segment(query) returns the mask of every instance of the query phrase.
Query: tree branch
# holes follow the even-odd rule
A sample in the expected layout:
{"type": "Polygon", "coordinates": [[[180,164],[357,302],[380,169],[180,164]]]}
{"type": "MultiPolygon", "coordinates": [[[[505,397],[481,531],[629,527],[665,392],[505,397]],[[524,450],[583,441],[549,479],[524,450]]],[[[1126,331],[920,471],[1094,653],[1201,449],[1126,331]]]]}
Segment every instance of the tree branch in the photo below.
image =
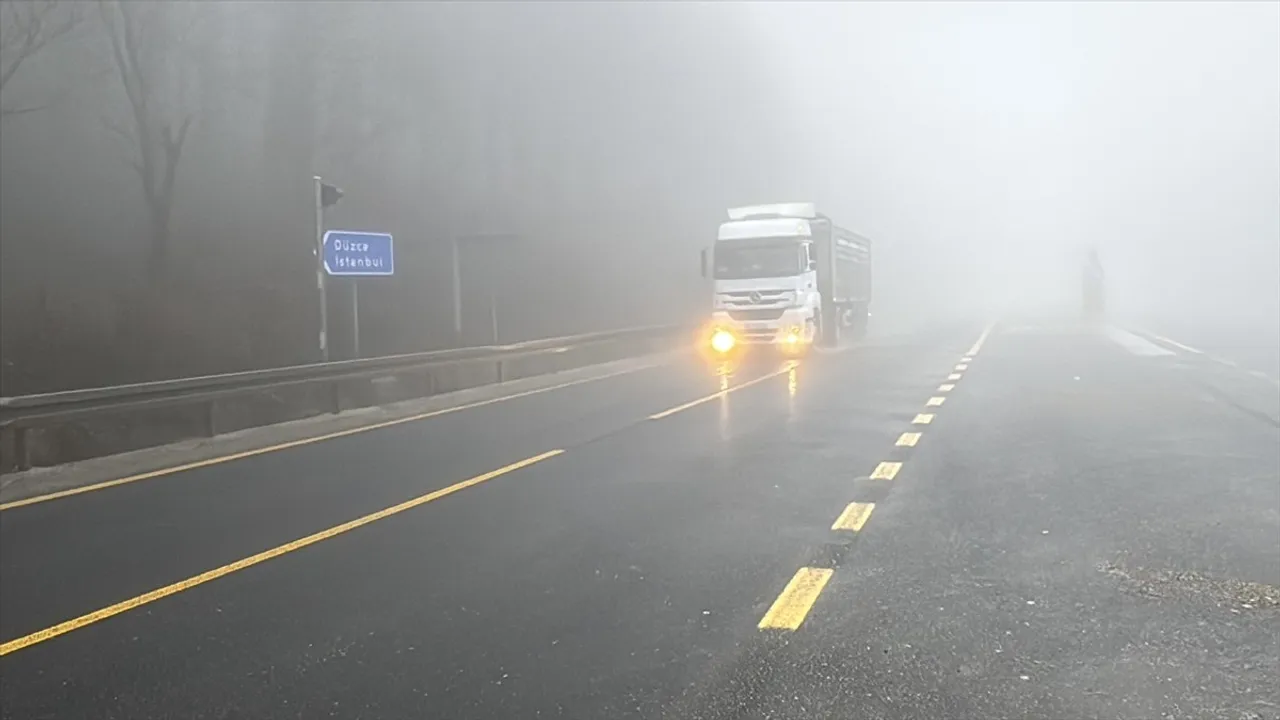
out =
{"type": "Polygon", "coordinates": [[[46,109],[56,103],[55,100],[50,102],[30,107],[20,108],[0,108],[0,117],[11,117],[35,112],[46,109]]]}
{"type": "Polygon", "coordinates": [[[174,26],[166,3],[152,3],[99,0],[112,54],[133,121],[133,134],[104,119],[104,125],[134,143],[138,155],[130,162],[139,175],[151,229],[151,242],[148,259],[152,279],[157,281],[164,272],[170,239],[169,226],[172,213],[175,181],[180,158],[195,116],[187,110],[182,83],[167,82],[175,68],[180,78],[188,60],[181,50],[181,39],[173,36],[174,26]]]}
{"type": "Polygon", "coordinates": [[[192,115],[186,115],[183,120],[175,137],[171,126],[166,126],[164,136],[165,170],[160,191],[160,196],[165,199],[166,204],[171,203],[173,187],[176,176],[176,168],[181,155],[187,134],[193,119],[192,115]]]}
{"type": "Polygon", "coordinates": [[[127,142],[132,147],[137,142],[137,138],[127,130],[114,121],[106,115],[102,115],[100,119],[104,126],[127,142]]]}
{"type": "MultiPolygon", "coordinates": [[[[83,19],[80,6],[73,2],[69,3],[56,0],[27,0],[23,2],[0,2],[0,93],[5,88],[23,65],[43,49],[74,29],[83,19]]],[[[0,107],[0,115],[7,116],[32,112],[48,105],[43,105],[19,110],[5,110],[0,107]]]]}

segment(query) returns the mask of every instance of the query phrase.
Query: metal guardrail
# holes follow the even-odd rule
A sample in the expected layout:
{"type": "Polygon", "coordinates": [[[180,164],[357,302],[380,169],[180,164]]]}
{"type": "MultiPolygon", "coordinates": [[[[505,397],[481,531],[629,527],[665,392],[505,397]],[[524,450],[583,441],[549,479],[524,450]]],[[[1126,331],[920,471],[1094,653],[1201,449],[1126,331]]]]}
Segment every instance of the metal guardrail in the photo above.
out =
{"type": "Polygon", "coordinates": [[[338,413],[344,409],[340,381],[393,375],[399,373],[468,364],[495,364],[497,382],[503,382],[508,362],[521,358],[562,353],[604,343],[658,339],[672,336],[688,328],[677,325],[658,325],[544,339],[499,346],[483,346],[284,367],[171,380],[0,398],[0,431],[12,434],[14,459],[19,470],[31,467],[27,430],[93,416],[179,405],[206,403],[206,436],[216,435],[214,408],[216,399],[268,391],[283,387],[325,383],[330,383],[330,412],[338,413]]]}

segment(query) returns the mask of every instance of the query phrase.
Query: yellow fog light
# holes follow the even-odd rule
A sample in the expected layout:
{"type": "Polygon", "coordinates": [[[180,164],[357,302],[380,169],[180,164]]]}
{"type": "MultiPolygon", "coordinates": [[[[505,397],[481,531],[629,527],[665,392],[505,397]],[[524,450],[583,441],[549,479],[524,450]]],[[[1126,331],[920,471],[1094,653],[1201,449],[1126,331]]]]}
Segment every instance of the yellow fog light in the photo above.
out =
{"type": "Polygon", "coordinates": [[[794,326],[789,329],[787,334],[785,337],[785,342],[790,345],[795,345],[799,343],[800,339],[800,332],[799,328],[794,326]]]}
{"type": "Polygon", "coordinates": [[[712,334],[710,343],[713,350],[720,353],[726,353],[733,349],[736,344],[736,340],[732,334],[725,330],[721,329],[716,331],[712,334]]]}

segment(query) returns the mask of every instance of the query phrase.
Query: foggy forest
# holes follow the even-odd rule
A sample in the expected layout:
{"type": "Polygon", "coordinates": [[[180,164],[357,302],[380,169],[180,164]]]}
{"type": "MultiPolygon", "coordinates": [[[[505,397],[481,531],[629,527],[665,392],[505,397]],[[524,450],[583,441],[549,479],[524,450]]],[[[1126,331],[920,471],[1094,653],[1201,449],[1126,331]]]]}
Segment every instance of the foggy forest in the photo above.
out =
{"type": "MultiPolygon", "coordinates": [[[[0,394],[13,395],[318,361],[313,175],[345,192],[326,217],[328,227],[392,232],[396,240],[396,274],[359,285],[363,354],[411,352],[488,341],[452,325],[450,257],[453,238],[494,232],[514,238],[495,285],[505,341],[696,319],[709,301],[697,260],[729,205],[805,199],[875,241],[877,332],[941,314],[1049,307],[1071,297],[1084,250],[1099,248],[1119,312],[1223,315],[1275,326],[1280,316],[1280,7],[1274,4],[1009,5],[644,3],[0,2],[0,282],[3,287],[0,394]]],[[[328,302],[334,357],[349,354],[347,287],[333,281],[328,302]]]]}

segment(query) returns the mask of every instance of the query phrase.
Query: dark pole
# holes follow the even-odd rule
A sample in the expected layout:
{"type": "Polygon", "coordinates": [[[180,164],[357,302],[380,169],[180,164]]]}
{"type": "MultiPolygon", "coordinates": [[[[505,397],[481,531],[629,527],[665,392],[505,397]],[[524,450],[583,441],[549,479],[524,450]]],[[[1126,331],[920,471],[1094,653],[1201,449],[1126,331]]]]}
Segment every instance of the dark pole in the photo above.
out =
{"type": "Polygon", "coordinates": [[[323,184],[321,176],[314,176],[315,204],[316,279],[319,302],[320,325],[318,339],[319,348],[322,362],[327,362],[329,358],[327,330],[327,312],[323,238],[324,231],[323,214],[323,184]]]}

